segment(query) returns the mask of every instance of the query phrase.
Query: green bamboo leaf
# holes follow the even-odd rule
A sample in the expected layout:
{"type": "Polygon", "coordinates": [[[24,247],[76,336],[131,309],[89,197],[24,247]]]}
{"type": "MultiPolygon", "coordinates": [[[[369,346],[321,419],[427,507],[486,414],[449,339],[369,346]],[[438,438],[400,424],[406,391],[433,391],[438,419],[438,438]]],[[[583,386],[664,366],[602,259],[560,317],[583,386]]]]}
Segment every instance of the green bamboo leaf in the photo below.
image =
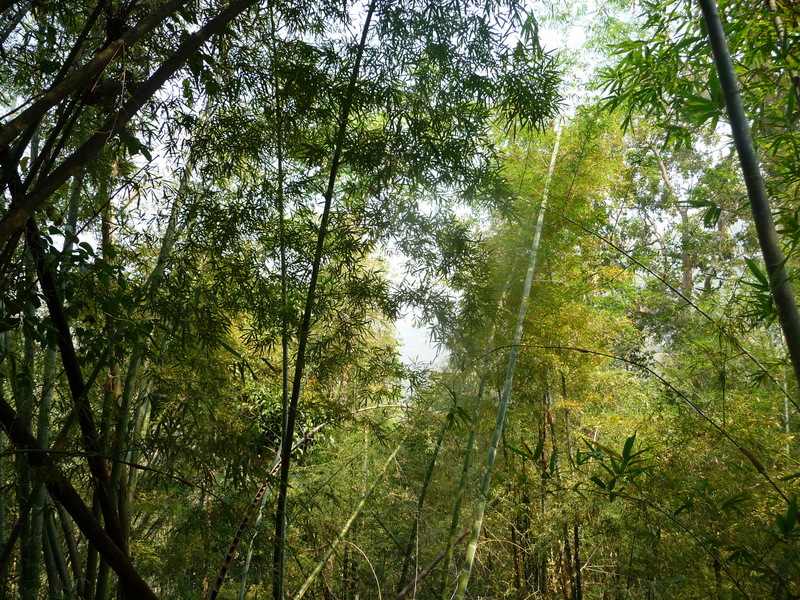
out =
{"type": "Polygon", "coordinates": [[[524,459],[532,458],[532,455],[529,450],[525,446],[525,451],[514,447],[508,444],[505,444],[505,447],[510,451],[520,456],[524,459]]]}
{"type": "Polygon", "coordinates": [[[471,415],[462,407],[458,406],[454,408],[454,413],[458,420],[465,424],[469,425],[471,422],[471,415]]]}
{"type": "Polygon", "coordinates": [[[751,283],[745,282],[756,287],[769,291],[771,288],[768,277],[752,259],[746,258],[745,259],[746,264],[752,275],[759,281],[757,286],[751,283]]]}
{"type": "Polygon", "coordinates": [[[692,507],[694,503],[690,502],[685,502],[687,503],[682,504],[679,508],[674,511],[673,516],[677,516],[679,513],[692,507]]]}
{"type": "Polygon", "coordinates": [[[598,442],[584,437],[584,441],[590,448],[594,447],[609,455],[610,456],[622,459],[622,456],[612,449],[598,442]]]}
{"type": "Polygon", "coordinates": [[[544,440],[544,438],[541,438],[538,442],[535,450],[533,454],[533,459],[538,461],[541,457],[543,452],[544,440]]]}
{"type": "Polygon", "coordinates": [[[784,522],[786,529],[785,533],[787,534],[790,533],[795,526],[797,522],[797,498],[796,496],[792,498],[787,509],[786,517],[784,518],[784,522]]]}
{"type": "Polygon", "coordinates": [[[627,438],[623,448],[622,454],[622,458],[624,462],[629,462],[631,455],[631,451],[636,439],[636,434],[635,434],[627,438]]]}
{"type": "Polygon", "coordinates": [[[775,518],[778,530],[783,536],[788,535],[790,529],[785,518],[782,514],[776,514],[775,518]]]}
{"type": "Polygon", "coordinates": [[[593,476],[589,479],[593,482],[599,487],[603,489],[606,489],[606,485],[604,481],[597,476],[593,476]]]}

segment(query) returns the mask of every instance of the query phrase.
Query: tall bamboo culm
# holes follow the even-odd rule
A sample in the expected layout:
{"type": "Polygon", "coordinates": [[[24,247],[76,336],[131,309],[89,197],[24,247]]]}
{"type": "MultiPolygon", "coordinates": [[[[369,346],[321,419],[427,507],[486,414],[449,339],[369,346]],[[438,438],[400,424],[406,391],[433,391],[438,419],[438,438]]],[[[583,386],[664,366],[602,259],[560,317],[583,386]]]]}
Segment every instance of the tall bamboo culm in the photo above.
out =
{"type": "Polygon", "coordinates": [[[556,127],[556,138],[546,180],[532,245],[529,256],[528,267],[519,309],[513,342],[510,351],[504,386],[498,410],[497,418],[488,454],[486,467],[481,485],[472,532],[467,549],[465,561],[454,600],[463,600],[472,570],[491,483],[493,469],[504,425],[505,417],[512,386],[516,362],[519,352],[524,321],[526,316],[532,281],[535,270],[549,191],[558,153],[561,134],[560,122],[556,127]]]}
{"type": "Polygon", "coordinates": [[[729,123],[746,185],[753,221],[771,285],[771,294],[777,310],[779,320],[797,383],[800,385],[800,315],[784,264],[784,259],[750,130],[750,126],[742,105],[738,82],[724,31],[715,0],[698,0],[706,27],[707,34],[713,53],[713,58],[723,93],[729,123]]]}

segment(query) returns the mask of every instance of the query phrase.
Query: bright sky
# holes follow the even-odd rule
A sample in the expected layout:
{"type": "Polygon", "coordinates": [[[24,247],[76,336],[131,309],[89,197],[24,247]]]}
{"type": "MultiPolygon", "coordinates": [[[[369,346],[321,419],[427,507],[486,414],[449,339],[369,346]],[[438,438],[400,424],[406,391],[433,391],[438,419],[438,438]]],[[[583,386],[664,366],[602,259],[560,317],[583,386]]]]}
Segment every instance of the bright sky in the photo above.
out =
{"type": "Polygon", "coordinates": [[[420,363],[431,364],[437,362],[441,363],[446,359],[446,355],[437,353],[437,351],[430,342],[430,337],[426,328],[415,327],[413,324],[413,315],[408,315],[394,323],[398,333],[398,338],[402,344],[400,351],[402,361],[406,364],[420,363]]]}

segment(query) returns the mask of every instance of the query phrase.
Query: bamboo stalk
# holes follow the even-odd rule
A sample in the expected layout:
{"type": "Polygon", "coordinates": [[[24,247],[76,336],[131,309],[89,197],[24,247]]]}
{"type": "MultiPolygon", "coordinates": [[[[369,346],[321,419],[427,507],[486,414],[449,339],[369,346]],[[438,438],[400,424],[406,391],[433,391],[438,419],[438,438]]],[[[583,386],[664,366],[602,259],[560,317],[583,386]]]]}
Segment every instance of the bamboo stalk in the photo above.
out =
{"type": "Polygon", "coordinates": [[[463,569],[455,596],[455,600],[463,600],[473,567],[478,542],[482,527],[485,510],[490,489],[493,469],[504,425],[505,418],[513,382],[515,368],[522,336],[524,321],[526,316],[533,276],[535,271],[549,191],[556,163],[562,130],[556,125],[556,138],[546,180],[532,245],[529,256],[529,262],[516,325],[513,344],[510,351],[504,386],[499,406],[495,427],[488,454],[486,467],[480,490],[476,513],[463,569]]]}
{"type": "Polygon", "coordinates": [[[698,0],[701,9],[725,101],[729,123],[745,181],[753,220],[771,286],[771,294],[777,310],[779,320],[796,379],[800,386],[800,317],[784,263],[784,259],[749,126],[740,97],[737,79],[715,0],[698,0]]]}
{"type": "Polygon", "coordinates": [[[115,40],[95,56],[84,66],[74,71],[36,99],[29,107],[0,127],[0,146],[7,144],[30,125],[39,121],[49,109],[65,99],[70,94],[98,76],[119,53],[126,46],[133,45],[186,3],[188,0],[170,0],[155,9],[137,24],[126,31],[119,39],[115,40]]]}
{"type": "Polygon", "coordinates": [[[397,446],[384,464],[379,475],[371,487],[367,490],[338,534],[323,557],[317,564],[309,575],[304,583],[294,596],[292,600],[301,600],[311,585],[322,570],[329,559],[347,534],[359,515],[366,503],[377,487],[382,477],[402,446],[402,443],[397,446]]]}
{"type": "MultiPolygon", "coordinates": [[[[309,285],[301,324],[298,333],[298,342],[291,396],[289,400],[282,440],[280,482],[275,521],[275,535],[273,561],[273,600],[284,600],[284,573],[287,497],[292,444],[298,404],[306,359],[306,353],[312,318],[316,303],[317,283],[321,267],[324,245],[327,236],[335,186],[338,176],[350,114],[371,21],[377,7],[377,0],[372,0],[368,9],[347,91],[344,99],[333,150],[327,186],[324,195],[324,203],[311,270],[309,285]]],[[[2,221],[0,221],[0,235],[2,232],[2,221]]]]}

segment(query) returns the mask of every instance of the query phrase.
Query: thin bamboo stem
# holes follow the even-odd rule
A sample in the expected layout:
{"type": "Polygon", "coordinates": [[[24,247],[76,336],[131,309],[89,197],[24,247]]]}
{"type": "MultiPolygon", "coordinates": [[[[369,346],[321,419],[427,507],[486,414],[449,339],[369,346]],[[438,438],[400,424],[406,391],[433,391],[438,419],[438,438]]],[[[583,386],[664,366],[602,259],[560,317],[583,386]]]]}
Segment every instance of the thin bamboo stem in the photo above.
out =
{"type": "Polygon", "coordinates": [[[490,489],[493,469],[503,429],[514,376],[515,368],[522,336],[524,321],[527,314],[528,303],[533,277],[535,271],[549,191],[555,169],[562,129],[557,125],[556,130],[556,137],[546,180],[532,245],[529,256],[528,267],[515,330],[513,346],[510,351],[504,386],[498,410],[496,423],[488,454],[486,467],[480,491],[472,533],[468,546],[464,565],[454,600],[463,600],[471,574],[482,527],[485,510],[490,489]]]}
{"type": "Polygon", "coordinates": [[[363,509],[366,503],[374,492],[381,480],[383,474],[384,474],[402,446],[402,443],[396,446],[394,450],[384,464],[379,475],[371,487],[367,490],[342,528],[322,558],[311,572],[302,586],[294,596],[292,600],[301,600],[336,549],[342,542],[363,509]]]}

